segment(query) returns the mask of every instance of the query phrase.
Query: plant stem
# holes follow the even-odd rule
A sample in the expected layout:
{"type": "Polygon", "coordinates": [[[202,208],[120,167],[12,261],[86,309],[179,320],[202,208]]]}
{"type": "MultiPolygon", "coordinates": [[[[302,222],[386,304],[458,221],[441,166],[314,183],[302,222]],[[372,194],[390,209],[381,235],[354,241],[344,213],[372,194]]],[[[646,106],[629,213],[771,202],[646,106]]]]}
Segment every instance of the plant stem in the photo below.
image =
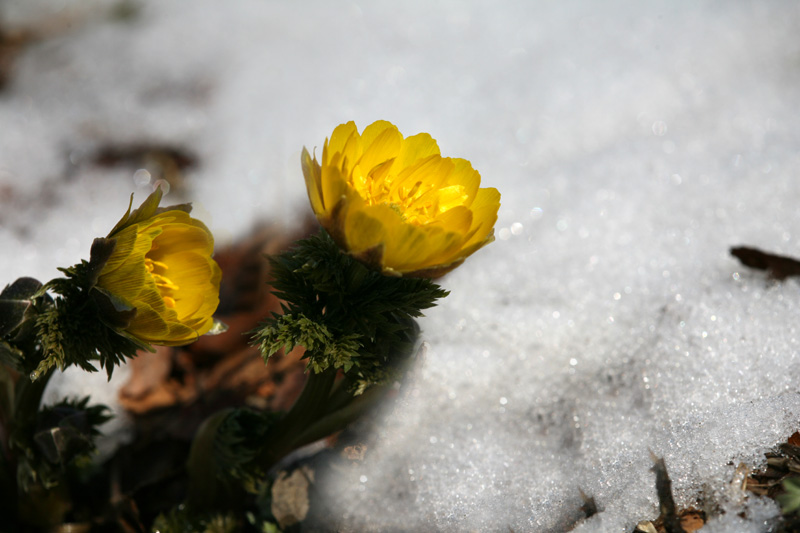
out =
{"type": "Polygon", "coordinates": [[[44,391],[50,379],[55,372],[52,368],[43,374],[37,377],[35,381],[24,375],[20,376],[16,386],[14,410],[14,416],[17,420],[28,419],[35,416],[38,411],[44,391]]]}
{"type": "Polygon", "coordinates": [[[223,480],[224,472],[220,472],[214,459],[214,445],[217,435],[219,426],[224,422],[226,417],[231,413],[232,409],[224,409],[217,412],[205,420],[198,430],[193,440],[187,464],[189,483],[187,498],[187,506],[190,511],[195,512],[212,509],[219,509],[223,507],[223,501],[230,498],[230,487],[223,480]]]}
{"type": "Polygon", "coordinates": [[[352,381],[346,374],[342,379],[336,382],[333,387],[330,395],[325,407],[323,414],[327,415],[347,405],[354,397],[350,389],[352,384],[352,381]]]}
{"type": "Polygon", "coordinates": [[[311,372],[300,395],[290,410],[275,426],[269,433],[266,446],[256,460],[256,461],[266,472],[286,455],[295,449],[297,437],[322,416],[329,402],[336,375],[336,369],[329,368],[320,373],[311,372]]]}
{"type": "MultiPolygon", "coordinates": [[[[63,513],[69,498],[62,486],[49,491],[40,486],[21,494],[17,485],[16,466],[14,451],[10,446],[8,460],[5,468],[10,478],[10,483],[13,488],[9,492],[11,503],[14,507],[12,516],[18,517],[25,522],[24,516],[33,517],[37,524],[57,524],[63,517],[63,513]]],[[[13,417],[9,424],[8,431],[10,444],[16,439],[15,434],[20,430],[20,426],[24,426],[37,418],[43,394],[55,370],[51,369],[32,381],[29,376],[24,374],[19,376],[16,383],[13,407],[13,417]]]]}
{"type": "Polygon", "coordinates": [[[349,424],[360,417],[363,413],[373,407],[385,396],[388,386],[380,385],[370,388],[358,397],[350,397],[349,403],[333,411],[326,411],[325,415],[309,426],[292,441],[291,448],[297,448],[313,442],[342,429],[349,424]]]}

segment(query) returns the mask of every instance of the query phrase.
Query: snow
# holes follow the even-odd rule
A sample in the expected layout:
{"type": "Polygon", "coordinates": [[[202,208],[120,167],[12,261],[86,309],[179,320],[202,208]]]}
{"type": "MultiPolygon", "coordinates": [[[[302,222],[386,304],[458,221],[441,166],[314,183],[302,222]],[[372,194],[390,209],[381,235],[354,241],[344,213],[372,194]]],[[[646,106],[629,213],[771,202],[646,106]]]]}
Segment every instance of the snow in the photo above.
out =
{"type": "MultiPolygon", "coordinates": [[[[735,482],[743,470],[764,467],[763,454],[799,429],[798,281],[775,282],[738,264],[728,247],[745,244],[788,255],[800,255],[800,196],[797,97],[800,80],[800,5],[789,1],[437,2],[277,2],[147,1],[130,22],[110,18],[115,1],[16,0],[0,5],[0,16],[9,26],[67,19],[49,38],[29,47],[18,59],[12,83],[0,97],[0,240],[6,259],[0,265],[4,283],[26,274],[50,280],[56,269],[86,258],[92,238],[104,235],[121,215],[131,191],[141,201],[151,186],[134,180],[133,171],[99,169],[85,163],[85,155],[104,142],[164,142],[188,148],[200,158],[184,194],[224,244],[264,218],[297,225],[309,212],[298,158],[302,147],[319,147],[335,125],[353,119],[361,127],[377,119],[392,120],[407,135],[426,130],[437,139],[444,155],[467,158],[503,196],[495,241],[442,281],[452,293],[422,321],[428,350],[399,404],[388,412],[365,459],[320,489],[346,530],[561,531],[581,517],[579,488],[595,499],[602,512],[576,527],[575,532],[626,531],[658,514],[650,452],[665,457],[678,503],[718,510],[704,532],[764,531],[780,511],[771,501],[745,495],[735,482]]],[[[71,374],[51,394],[92,390],[113,404],[115,388],[71,374]]]]}

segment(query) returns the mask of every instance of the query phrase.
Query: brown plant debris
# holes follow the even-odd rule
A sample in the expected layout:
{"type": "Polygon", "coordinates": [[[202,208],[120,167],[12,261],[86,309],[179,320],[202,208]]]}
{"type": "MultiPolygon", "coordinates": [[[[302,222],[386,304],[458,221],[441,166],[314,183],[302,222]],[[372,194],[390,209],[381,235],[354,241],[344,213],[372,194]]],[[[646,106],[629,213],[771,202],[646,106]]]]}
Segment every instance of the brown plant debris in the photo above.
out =
{"type": "MultiPolygon", "coordinates": [[[[778,446],[776,451],[766,453],[767,467],[761,472],[752,473],[746,480],[746,490],[758,495],[768,497],[776,500],[786,492],[782,484],[785,479],[800,476],[800,432],[795,432],[786,442],[778,446]]],[[[795,533],[800,532],[800,516],[795,514],[785,516],[775,529],[776,533],[795,533]]]]}
{"type": "Polygon", "coordinates": [[[766,453],[767,465],[765,471],[752,473],[746,480],[746,489],[751,492],[774,499],[785,492],[782,486],[783,479],[800,475],[800,433],[796,432],[785,443],[781,444],[775,452],[766,453]]]}
{"type": "Polygon", "coordinates": [[[672,493],[671,483],[664,460],[651,453],[651,457],[654,462],[653,470],[656,476],[656,488],[659,501],[660,515],[659,519],[662,525],[665,533],[687,533],[682,526],[681,521],[676,511],[676,507],[672,493]]]}
{"type": "Polygon", "coordinates": [[[586,518],[590,518],[599,512],[598,507],[593,497],[587,495],[583,490],[579,488],[579,492],[582,500],[584,502],[580,509],[584,513],[586,518]]]}
{"type": "Polygon", "coordinates": [[[0,19],[0,91],[8,88],[12,80],[15,66],[19,58],[29,46],[39,42],[54,38],[77,28],[87,21],[92,10],[69,9],[69,7],[50,17],[46,17],[29,27],[12,28],[0,19]]]}
{"type": "Polygon", "coordinates": [[[800,261],[793,258],[769,253],[750,247],[739,246],[730,249],[730,253],[740,261],[744,265],[751,268],[759,270],[765,270],[771,278],[775,279],[780,281],[792,276],[800,276],[800,261]]]}
{"type": "Polygon", "coordinates": [[[4,29],[0,24],[0,90],[4,89],[8,84],[11,78],[14,66],[18,57],[26,47],[29,44],[37,38],[31,31],[25,30],[10,30],[4,29]]]}

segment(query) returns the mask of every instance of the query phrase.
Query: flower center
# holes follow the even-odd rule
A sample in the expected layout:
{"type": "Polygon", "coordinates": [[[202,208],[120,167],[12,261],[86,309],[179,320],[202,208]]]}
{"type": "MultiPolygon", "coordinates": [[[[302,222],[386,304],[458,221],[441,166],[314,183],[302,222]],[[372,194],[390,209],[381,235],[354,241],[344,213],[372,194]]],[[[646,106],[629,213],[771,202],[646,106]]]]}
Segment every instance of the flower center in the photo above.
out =
{"type": "Polygon", "coordinates": [[[145,267],[150,274],[166,306],[170,308],[175,308],[174,292],[179,290],[179,287],[172,282],[165,274],[169,267],[165,263],[145,257],[145,267]]]}
{"type": "Polygon", "coordinates": [[[425,225],[434,221],[438,215],[458,205],[463,205],[468,198],[462,185],[454,185],[436,189],[419,181],[409,187],[403,185],[392,187],[393,176],[388,176],[383,179],[375,179],[371,176],[366,178],[354,179],[351,183],[368,205],[375,205],[382,204],[387,205],[400,214],[405,222],[419,226],[425,225]]]}

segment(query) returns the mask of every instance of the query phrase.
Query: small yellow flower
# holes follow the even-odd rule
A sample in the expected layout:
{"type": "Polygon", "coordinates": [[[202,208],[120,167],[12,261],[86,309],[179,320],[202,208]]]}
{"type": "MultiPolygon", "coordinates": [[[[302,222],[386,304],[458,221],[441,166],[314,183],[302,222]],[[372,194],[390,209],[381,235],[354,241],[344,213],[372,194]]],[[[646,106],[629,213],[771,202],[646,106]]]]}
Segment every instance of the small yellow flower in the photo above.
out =
{"type": "Polygon", "coordinates": [[[114,243],[113,250],[98,273],[95,288],[135,311],[122,329],[129,335],[145,343],[171,346],[188,344],[209,331],[215,323],[212,317],[219,303],[220,268],[212,257],[214,243],[212,235],[203,223],[189,216],[190,205],[157,208],[162,195],[160,189],[147,198],[140,208],[126,214],[103,241],[114,243]]]}
{"type": "Polygon", "coordinates": [[[471,254],[493,240],[493,229],[500,203],[500,194],[495,188],[479,188],[480,176],[467,160],[442,157],[435,140],[425,133],[404,138],[394,125],[385,121],[378,121],[366,127],[361,135],[352,121],[336,128],[324,145],[320,163],[303,149],[302,165],[311,205],[319,221],[340,247],[361,261],[385,274],[418,277],[438,277],[458,266],[471,254]]]}

